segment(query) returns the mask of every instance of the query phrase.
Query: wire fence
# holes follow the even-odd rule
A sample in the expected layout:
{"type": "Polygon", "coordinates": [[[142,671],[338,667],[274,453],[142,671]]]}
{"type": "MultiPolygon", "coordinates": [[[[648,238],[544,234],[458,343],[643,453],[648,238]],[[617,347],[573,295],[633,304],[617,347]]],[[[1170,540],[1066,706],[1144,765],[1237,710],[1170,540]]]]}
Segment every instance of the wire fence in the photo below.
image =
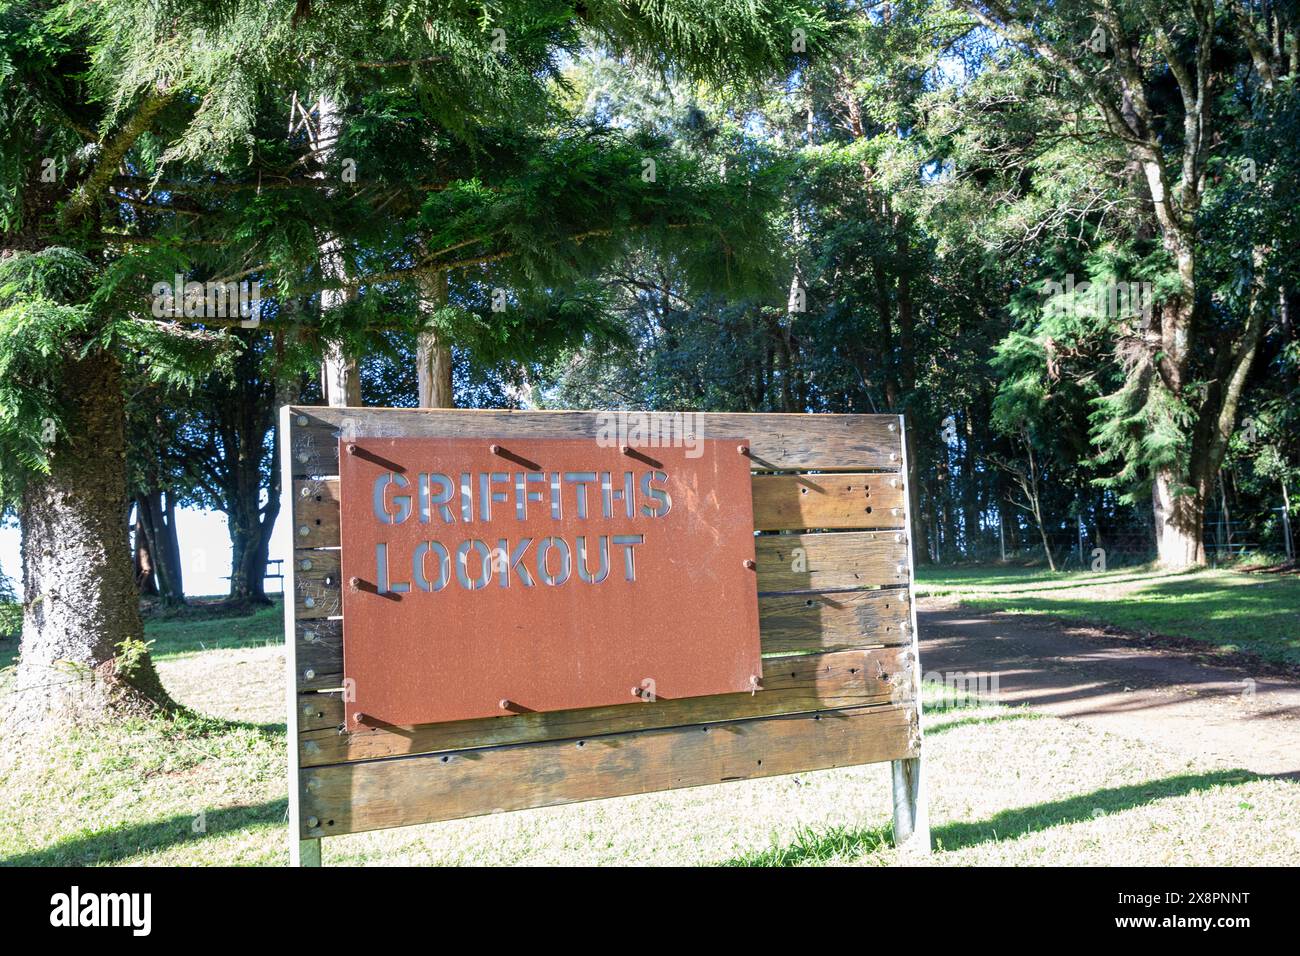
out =
{"type": "MultiPolygon", "coordinates": [[[[1061,570],[1102,570],[1139,565],[1153,561],[1157,556],[1154,522],[1136,517],[1101,529],[1080,520],[1077,526],[1051,528],[1043,535],[1032,524],[999,529],[996,515],[971,538],[958,531],[954,540],[936,540],[935,534],[925,543],[932,561],[939,564],[966,563],[1045,563],[1044,536],[1057,566],[1061,570]]],[[[1294,520],[1289,528],[1283,507],[1273,508],[1266,520],[1243,520],[1215,511],[1206,513],[1202,539],[1210,565],[1217,565],[1257,556],[1294,560],[1296,547],[1294,520]]]]}

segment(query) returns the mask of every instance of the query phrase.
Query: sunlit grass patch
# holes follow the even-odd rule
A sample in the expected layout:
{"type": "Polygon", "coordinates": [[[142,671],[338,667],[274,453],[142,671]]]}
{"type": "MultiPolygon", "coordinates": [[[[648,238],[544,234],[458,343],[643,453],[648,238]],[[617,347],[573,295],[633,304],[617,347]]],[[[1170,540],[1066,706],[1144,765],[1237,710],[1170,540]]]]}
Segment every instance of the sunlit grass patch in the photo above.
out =
{"type": "Polygon", "coordinates": [[[272,606],[259,608],[251,613],[215,615],[201,606],[192,606],[173,613],[158,614],[145,620],[145,637],[151,641],[151,652],[156,659],[177,655],[222,649],[233,649],[279,645],[283,643],[283,609],[276,595],[272,606]]]}
{"type": "Polygon", "coordinates": [[[1075,621],[1104,624],[1166,636],[1195,639],[1226,651],[1244,651],[1274,662],[1300,663],[1300,578],[1293,576],[1266,576],[1221,570],[1167,572],[1146,568],[1096,572],[1055,573],[1037,569],[1002,567],[996,568],[926,569],[918,572],[918,595],[956,597],[963,606],[976,610],[1049,615],[1075,621]]]}
{"type": "MultiPolygon", "coordinates": [[[[1292,864],[1300,855],[1300,783],[1263,778],[1211,759],[1192,759],[1136,740],[1114,736],[1027,710],[968,700],[943,683],[923,687],[924,758],[934,845],[929,864],[1207,865],[1292,864]]],[[[33,749],[11,746],[0,754],[0,864],[278,865],[287,862],[283,652],[280,647],[250,647],[168,655],[158,667],[172,695],[200,716],[138,721],[93,731],[70,731],[33,749]]],[[[889,764],[875,764],[511,813],[334,838],[322,844],[326,865],[889,865],[900,861],[892,844],[889,764]]]]}

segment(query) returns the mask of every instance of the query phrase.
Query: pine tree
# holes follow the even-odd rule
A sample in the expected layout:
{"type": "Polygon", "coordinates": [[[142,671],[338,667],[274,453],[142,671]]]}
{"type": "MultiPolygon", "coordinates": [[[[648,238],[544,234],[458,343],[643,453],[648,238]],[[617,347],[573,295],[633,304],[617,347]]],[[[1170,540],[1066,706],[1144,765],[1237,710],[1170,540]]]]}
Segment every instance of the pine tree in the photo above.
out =
{"type": "MultiPolygon", "coordinates": [[[[695,224],[704,244],[716,246],[736,194],[752,187],[742,179],[713,185],[686,161],[666,156],[659,190],[634,176],[651,144],[598,131],[548,137],[561,58],[594,42],[665,69],[681,66],[722,85],[784,62],[822,23],[810,4],[742,0],[512,4],[504,10],[453,5],[416,15],[404,4],[321,5],[281,2],[5,0],[0,5],[0,379],[0,498],[18,507],[23,530],[25,617],[15,699],[24,716],[82,718],[169,704],[143,644],[125,525],[124,366],[171,384],[191,384],[238,351],[231,329],[247,317],[192,314],[177,322],[159,302],[191,306],[190,289],[165,288],[173,276],[262,280],[274,294],[276,348],[300,363],[330,341],[363,341],[373,326],[391,321],[412,298],[411,282],[487,264],[513,270],[523,290],[578,277],[590,261],[636,232],[650,237],[695,224]],[[346,131],[360,155],[331,150],[329,162],[351,159],[384,171],[356,190],[340,189],[336,170],[320,168],[320,145],[270,129],[312,90],[352,98],[356,110],[346,131]],[[321,274],[320,234],[337,236],[344,249],[342,274],[321,274]],[[330,290],[348,292],[340,308],[319,310],[330,290]]],[[[516,326],[514,348],[525,343],[533,328],[516,326]]]]}

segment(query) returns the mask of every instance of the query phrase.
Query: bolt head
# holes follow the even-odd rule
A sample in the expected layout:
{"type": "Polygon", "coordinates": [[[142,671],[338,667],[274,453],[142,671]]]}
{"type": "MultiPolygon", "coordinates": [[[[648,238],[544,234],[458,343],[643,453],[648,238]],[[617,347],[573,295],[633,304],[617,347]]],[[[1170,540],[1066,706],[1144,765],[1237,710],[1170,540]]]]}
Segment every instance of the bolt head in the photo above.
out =
{"type": "Polygon", "coordinates": [[[298,415],[296,419],[296,424],[299,426],[306,426],[308,423],[308,418],[304,415],[298,415]]]}
{"type": "Polygon", "coordinates": [[[756,562],[752,559],[744,559],[743,564],[744,568],[752,570],[756,567],[756,562]]]}
{"type": "Polygon", "coordinates": [[[355,590],[361,585],[361,580],[358,576],[354,576],[349,579],[349,584],[351,588],[355,590]]]}
{"type": "Polygon", "coordinates": [[[750,447],[745,444],[741,444],[737,446],[737,451],[740,455],[744,456],[748,456],[750,452],[750,447]]]}
{"type": "Polygon", "coordinates": [[[489,451],[493,454],[499,454],[501,451],[501,446],[498,444],[491,444],[489,447],[489,451]]]}
{"type": "Polygon", "coordinates": [[[306,823],[308,827],[313,829],[319,826],[319,819],[314,816],[310,816],[306,819],[306,823]]]}

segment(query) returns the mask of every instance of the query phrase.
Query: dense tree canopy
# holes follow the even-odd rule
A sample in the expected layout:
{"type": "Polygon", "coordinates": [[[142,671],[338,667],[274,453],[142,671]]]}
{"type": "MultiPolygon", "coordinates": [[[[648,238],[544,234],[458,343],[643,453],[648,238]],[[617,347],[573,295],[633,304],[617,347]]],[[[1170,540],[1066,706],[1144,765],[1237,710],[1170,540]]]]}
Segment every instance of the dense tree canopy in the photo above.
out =
{"type": "MultiPolygon", "coordinates": [[[[1295,424],[1300,353],[1295,326],[1300,28],[1294,4],[1269,0],[816,3],[806,0],[461,3],[0,0],[0,502],[23,523],[26,616],[21,682],[41,688],[56,657],[102,674],[140,628],[133,581],[173,603],[184,599],[171,511],[186,503],[225,511],[232,531],[231,599],[258,603],[276,504],[274,409],[286,402],[900,412],[906,414],[918,561],[1037,554],[1054,566],[1102,552],[1186,567],[1244,544],[1291,552],[1291,498],[1300,464],[1295,424]],[[209,284],[255,283],[257,311],[213,310],[209,284]],[[69,569],[68,527],[92,528],[69,569]],[[127,514],[134,514],[135,562],[127,548],[127,514]]],[[[134,683],[162,701],[147,672],[134,683]]]]}

